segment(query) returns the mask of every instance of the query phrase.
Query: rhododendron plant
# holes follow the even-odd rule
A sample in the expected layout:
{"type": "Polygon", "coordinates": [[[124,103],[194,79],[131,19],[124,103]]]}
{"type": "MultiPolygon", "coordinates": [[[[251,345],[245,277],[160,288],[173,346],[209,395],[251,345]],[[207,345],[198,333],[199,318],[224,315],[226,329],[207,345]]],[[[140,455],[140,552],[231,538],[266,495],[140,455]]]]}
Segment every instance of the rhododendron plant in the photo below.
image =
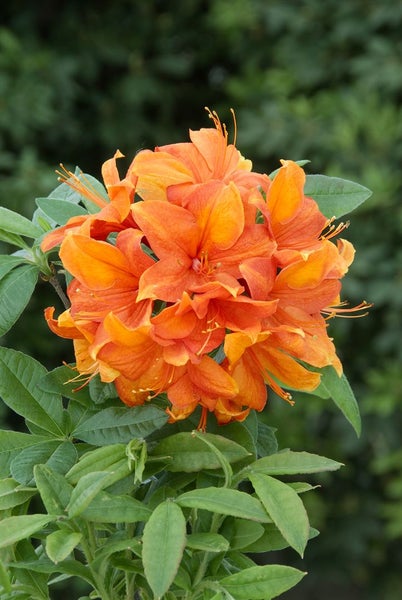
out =
{"type": "Polygon", "coordinates": [[[4,454],[0,485],[2,567],[0,581],[4,598],[32,597],[25,575],[32,569],[43,581],[40,598],[48,598],[48,586],[62,576],[84,579],[95,597],[104,599],[201,598],[269,599],[283,593],[303,577],[302,571],[282,565],[257,566],[248,555],[289,545],[302,555],[309,538],[315,535],[299,495],[309,485],[285,483],[276,476],[337,469],[339,462],[302,452],[279,452],[265,409],[273,393],[293,405],[299,391],[332,397],[358,433],[360,425],[356,401],[345,377],[330,331],[332,316],[363,316],[369,304],[348,307],[341,293],[341,282],[354,259],[353,245],[341,237],[348,224],[334,221],[369,197],[369,190],[352,182],[303,172],[304,161],[281,160],[279,168],[270,175],[253,171],[251,161],[242,156],[216,114],[208,110],[213,126],[190,132],[190,141],[138,152],[122,178],[116,161],[124,158],[120,150],[102,166],[103,185],[91,176],[61,168],[59,186],[45,199],[40,199],[32,221],[1,208],[2,239],[21,249],[1,258],[1,333],[9,330],[28,302],[38,275],[51,282],[64,304],[64,310],[48,307],[44,314],[51,332],[73,341],[75,361],[48,372],[33,359],[11,349],[0,348],[1,394],[5,403],[25,418],[30,433],[0,431],[0,445],[4,454]],[[47,513],[32,514],[29,499],[39,496],[47,513]],[[31,247],[22,239],[27,237],[35,240],[31,247]]]}

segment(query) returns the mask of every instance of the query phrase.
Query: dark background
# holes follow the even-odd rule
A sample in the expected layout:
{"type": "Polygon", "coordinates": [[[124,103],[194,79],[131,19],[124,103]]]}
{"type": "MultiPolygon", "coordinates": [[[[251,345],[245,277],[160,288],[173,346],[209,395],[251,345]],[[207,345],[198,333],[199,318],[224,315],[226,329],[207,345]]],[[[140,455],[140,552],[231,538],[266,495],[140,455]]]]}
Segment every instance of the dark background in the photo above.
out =
{"type": "MultiPolygon", "coordinates": [[[[0,204],[31,217],[35,197],[45,196],[57,185],[54,170],[60,161],[99,177],[101,164],[119,148],[130,159],[141,148],[187,140],[187,129],[210,125],[203,106],[215,109],[233,132],[229,108],[235,108],[238,126],[238,146],[259,171],[269,172],[277,167],[280,158],[311,160],[305,170],[352,179],[372,189],[374,195],[350,217],[351,225],[344,235],[354,243],[358,253],[344,284],[343,296],[355,305],[364,299],[375,303],[369,318],[331,321],[330,329],[364,417],[361,439],[328,401],[302,396],[293,409],[274,398],[267,409],[267,421],[277,428],[281,446],[326,455],[347,465],[339,472],[320,480],[322,489],[305,497],[312,523],[322,534],[310,543],[303,562],[292,552],[281,553],[273,558],[310,572],[300,585],[283,596],[290,599],[394,600],[402,596],[402,456],[401,443],[402,349],[401,336],[402,280],[402,3],[394,0],[324,0],[227,0],[61,1],[25,2],[14,0],[0,7],[0,204]]],[[[54,338],[43,324],[42,307],[58,302],[44,284],[40,284],[27,312],[1,343],[28,352],[51,368],[70,358],[71,345],[54,338]]],[[[12,417],[0,406],[0,419],[13,426],[12,417]]]]}

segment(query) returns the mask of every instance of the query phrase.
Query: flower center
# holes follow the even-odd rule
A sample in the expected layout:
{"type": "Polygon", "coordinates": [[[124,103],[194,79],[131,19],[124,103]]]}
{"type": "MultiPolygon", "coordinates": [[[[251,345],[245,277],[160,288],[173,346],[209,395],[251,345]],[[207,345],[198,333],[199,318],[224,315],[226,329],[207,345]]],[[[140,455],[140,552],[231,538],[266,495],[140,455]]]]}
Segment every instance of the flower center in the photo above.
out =
{"type": "Polygon", "coordinates": [[[202,250],[200,255],[192,260],[192,268],[197,274],[201,274],[206,276],[210,276],[220,265],[219,263],[212,265],[210,264],[208,256],[208,251],[202,250]]]}

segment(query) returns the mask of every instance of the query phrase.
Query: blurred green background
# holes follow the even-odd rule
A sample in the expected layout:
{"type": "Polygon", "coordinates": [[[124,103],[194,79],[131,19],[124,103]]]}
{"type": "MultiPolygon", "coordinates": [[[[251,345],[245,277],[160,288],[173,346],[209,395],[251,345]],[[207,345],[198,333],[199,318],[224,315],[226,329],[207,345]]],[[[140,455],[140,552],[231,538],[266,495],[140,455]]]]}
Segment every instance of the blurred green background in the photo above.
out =
{"type": "MultiPolygon", "coordinates": [[[[293,409],[273,398],[267,410],[268,423],[278,428],[279,445],[326,455],[347,465],[338,473],[320,480],[323,489],[306,499],[313,523],[323,534],[310,543],[303,562],[293,553],[281,553],[267,560],[282,561],[310,572],[300,585],[283,596],[289,599],[394,600],[402,596],[402,412],[401,408],[402,386],[402,2],[393,0],[304,0],[134,0],[92,1],[64,0],[35,3],[14,0],[0,7],[0,204],[31,217],[35,197],[46,196],[56,184],[54,170],[60,162],[100,177],[100,165],[119,148],[130,159],[139,149],[187,139],[187,129],[210,125],[203,106],[214,108],[233,131],[229,108],[235,108],[238,125],[238,146],[260,171],[269,172],[277,167],[280,158],[311,160],[305,170],[352,179],[372,189],[374,195],[350,217],[352,223],[345,236],[356,245],[357,257],[345,281],[343,297],[355,305],[365,298],[375,304],[368,318],[331,320],[330,329],[361,408],[364,429],[360,440],[332,405],[314,397],[301,397],[293,409]]],[[[41,310],[58,299],[41,283],[28,311],[1,343],[25,351],[51,367],[71,358],[71,345],[54,338],[44,327],[41,310]]],[[[1,407],[0,418],[9,426],[19,426],[1,407]]]]}

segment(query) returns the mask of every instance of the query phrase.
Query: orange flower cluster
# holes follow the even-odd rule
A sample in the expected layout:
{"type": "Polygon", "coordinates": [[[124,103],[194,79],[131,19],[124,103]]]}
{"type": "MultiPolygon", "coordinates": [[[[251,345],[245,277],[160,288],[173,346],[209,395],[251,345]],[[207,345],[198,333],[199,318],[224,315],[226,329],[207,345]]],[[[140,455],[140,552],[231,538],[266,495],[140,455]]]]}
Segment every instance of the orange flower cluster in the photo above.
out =
{"type": "Polygon", "coordinates": [[[228,140],[227,132],[215,113],[209,113],[215,126],[190,132],[190,142],[168,145],[138,152],[122,180],[115,165],[120,152],[103,165],[102,173],[108,198],[103,198],[80,178],[66,172],[66,182],[100,207],[98,213],[76,217],[47,235],[41,247],[46,252],[60,244],[60,259],[73,278],[67,289],[71,307],[55,319],[53,307],[45,310],[50,329],[60,336],[73,339],[78,371],[86,380],[98,373],[103,382],[114,382],[120,399],[129,406],[138,405],[163,392],[170,403],[167,411],[172,421],[188,417],[199,404],[202,408],[201,428],[205,426],[207,413],[212,411],[220,424],[244,419],[251,409],[263,410],[267,399],[266,385],[291,403],[291,395],[282,388],[312,391],[319,385],[320,375],[306,368],[333,365],[340,375],[342,368],[327,332],[326,314],[332,315],[339,304],[340,281],[354,258],[354,247],[345,240],[332,241],[333,227],[312,199],[304,196],[305,172],[293,161],[284,161],[274,179],[252,171],[252,166],[228,140]]]}

